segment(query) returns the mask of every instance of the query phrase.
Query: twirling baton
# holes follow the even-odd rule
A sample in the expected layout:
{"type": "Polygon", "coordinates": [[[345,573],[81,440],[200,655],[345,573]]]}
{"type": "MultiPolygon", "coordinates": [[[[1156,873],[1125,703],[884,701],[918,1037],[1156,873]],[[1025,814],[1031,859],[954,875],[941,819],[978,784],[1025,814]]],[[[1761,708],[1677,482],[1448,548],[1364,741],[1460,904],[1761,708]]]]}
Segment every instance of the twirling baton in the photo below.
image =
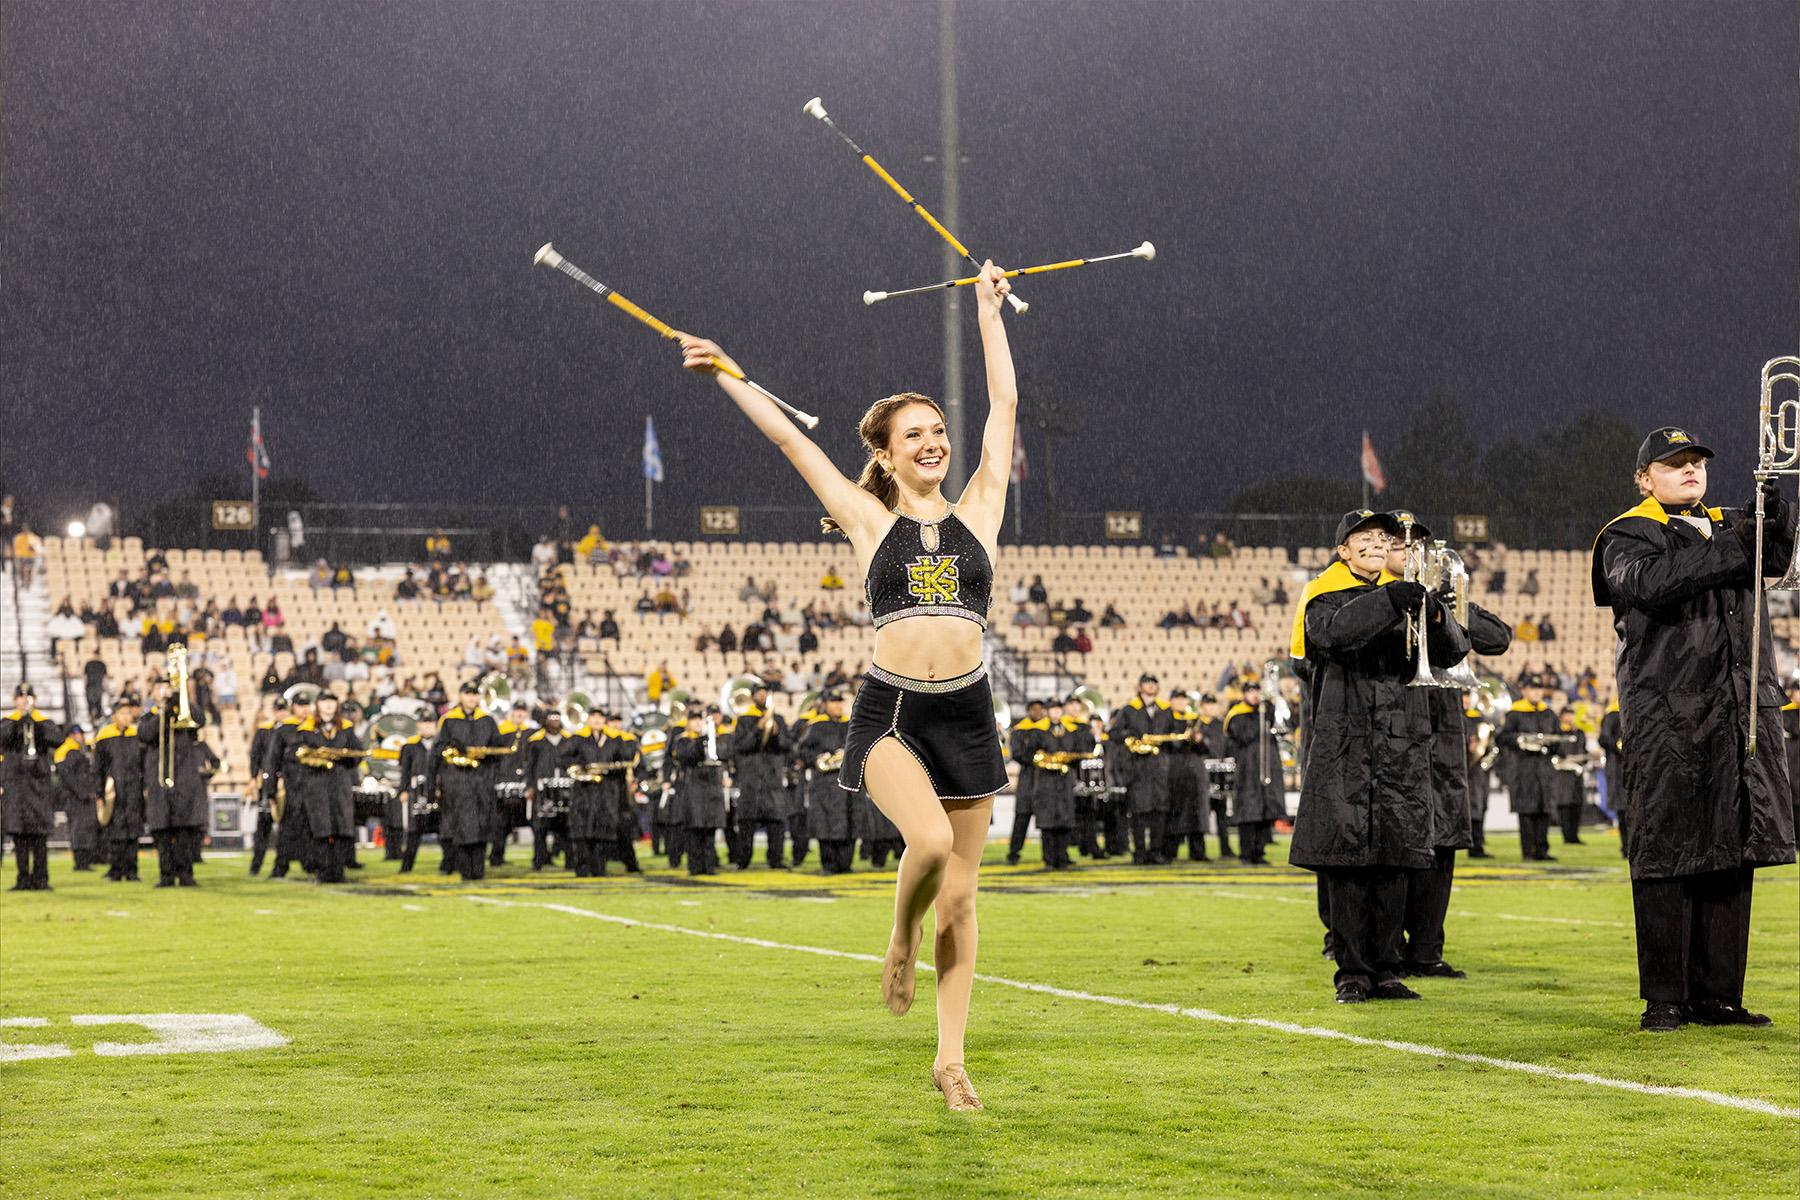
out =
{"type": "MultiPolygon", "coordinates": [[[[1008,271],[1001,277],[1007,278],[1062,270],[1127,258],[1136,258],[1151,262],[1155,256],[1155,248],[1148,240],[1130,251],[1097,257],[1069,260],[1008,271]]],[[[865,291],[862,298],[866,306],[892,298],[970,285],[980,281],[980,275],[895,291],[865,291]]]]}
{"type": "MultiPolygon", "coordinates": [[[[568,261],[547,242],[534,254],[534,265],[542,265],[557,269],[593,291],[629,315],[658,332],[664,339],[674,339],[677,335],[674,329],[568,261]]],[[[816,427],[819,419],[796,408],[749,378],[740,370],[713,355],[712,360],[716,369],[742,382],[777,405],[809,430],[816,427]]]]}
{"type": "MultiPolygon", "coordinates": [[[[860,157],[862,162],[885,183],[954,249],[979,270],[982,265],[955,236],[928,211],[871,156],[837,126],[827,114],[819,97],[814,97],[803,106],[803,110],[817,118],[829,127],[860,157]]],[[[1010,292],[1007,299],[1016,312],[1022,314],[1028,310],[1029,304],[1010,292]]]]}

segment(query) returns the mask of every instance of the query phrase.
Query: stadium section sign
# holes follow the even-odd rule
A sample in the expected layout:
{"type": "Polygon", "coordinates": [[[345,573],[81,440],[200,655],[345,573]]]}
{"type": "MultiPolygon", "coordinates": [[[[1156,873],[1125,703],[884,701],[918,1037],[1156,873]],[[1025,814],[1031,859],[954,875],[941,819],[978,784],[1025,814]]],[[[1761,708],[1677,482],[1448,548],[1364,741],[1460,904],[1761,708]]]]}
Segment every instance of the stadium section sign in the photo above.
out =
{"type": "Polygon", "coordinates": [[[1108,511],[1105,515],[1105,535],[1110,540],[1140,540],[1142,536],[1142,514],[1138,511],[1108,511]]]}
{"type": "Polygon", "coordinates": [[[212,501],[212,526],[214,530],[235,531],[252,531],[255,526],[255,506],[249,501],[216,500],[212,501]]]}
{"type": "Polygon", "coordinates": [[[1475,542],[1485,542],[1489,540],[1488,519],[1486,515],[1474,514],[1458,514],[1453,517],[1453,536],[1456,541],[1468,543],[1475,542]]]}
{"type": "Polygon", "coordinates": [[[718,536],[735,536],[741,534],[741,520],[739,507],[734,505],[703,505],[700,509],[700,531],[703,535],[718,536]]]}

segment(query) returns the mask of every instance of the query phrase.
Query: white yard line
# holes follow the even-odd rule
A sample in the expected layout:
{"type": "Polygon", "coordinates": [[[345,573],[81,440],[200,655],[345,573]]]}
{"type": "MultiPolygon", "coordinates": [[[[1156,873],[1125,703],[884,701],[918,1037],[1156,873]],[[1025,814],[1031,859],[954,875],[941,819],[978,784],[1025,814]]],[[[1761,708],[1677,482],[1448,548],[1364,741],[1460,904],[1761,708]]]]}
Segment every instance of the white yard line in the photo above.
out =
{"type": "MultiPolygon", "coordinates": [[[[1582,1072],[1570,1072],[1537,1064],[1455,1051],[1417,1043],[1367,1037],[1337,1030],[1263,1018],[1230,1016],[1205,1009],[1153,1003],[977,973],[975,978],[985,983],[1058,997],[1224,1024],[1253,1027],[1291,1035],[1332,1040],[1518,1072],[1564,1082],[1579,1083],[1647,1095],[1681,1098],[1777,1117],[1800,1120],[1800,1109],[1763,1100],[1689,1087],[1647,1084],[1582,1072]]],[[[495,906],[537,908],[620,925],[751,946],[875,964],[882,962],[880,956],[689,928],[607,914],[559,903],[513,901],[470,895],[472,902],[495,906]]],[[[931,971],[931,965],[920,962],[918,970],[931,971]]]]}

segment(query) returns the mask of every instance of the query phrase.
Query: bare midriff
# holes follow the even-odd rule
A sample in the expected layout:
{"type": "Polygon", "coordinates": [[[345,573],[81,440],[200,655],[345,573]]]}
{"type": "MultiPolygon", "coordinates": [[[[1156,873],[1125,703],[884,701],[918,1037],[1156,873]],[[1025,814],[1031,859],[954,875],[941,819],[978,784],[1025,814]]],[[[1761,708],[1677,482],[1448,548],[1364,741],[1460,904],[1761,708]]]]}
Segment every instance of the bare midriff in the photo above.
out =
{"type": "Polygon", "coordinates": [[[962,617],[938,615],[921,615],[892,621],[877,631],[874,658],[875,664],[892,673],[920,680],[954,679],[975,669],[982,664],[982,629],[979,623],[962,617]]]}

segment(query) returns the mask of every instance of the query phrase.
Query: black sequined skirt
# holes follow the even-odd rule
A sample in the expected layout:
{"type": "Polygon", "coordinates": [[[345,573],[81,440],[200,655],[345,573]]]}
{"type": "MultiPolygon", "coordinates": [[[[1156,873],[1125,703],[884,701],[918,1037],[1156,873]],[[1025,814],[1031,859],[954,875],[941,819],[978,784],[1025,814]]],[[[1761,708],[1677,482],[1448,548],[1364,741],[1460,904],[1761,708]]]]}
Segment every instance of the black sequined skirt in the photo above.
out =
{"type": "Polygon", "coordinates": [[[867,757],[881,738],[894,736],[923,768],[940,800],[971,800],[989,797],[1004,789],[1008,780],[988,683],[983,666],[952,680],[934,681],[910,679],[872,665],[857,696],[851,716],[839,786],[852,792],[862,788],[867,757]]]}

